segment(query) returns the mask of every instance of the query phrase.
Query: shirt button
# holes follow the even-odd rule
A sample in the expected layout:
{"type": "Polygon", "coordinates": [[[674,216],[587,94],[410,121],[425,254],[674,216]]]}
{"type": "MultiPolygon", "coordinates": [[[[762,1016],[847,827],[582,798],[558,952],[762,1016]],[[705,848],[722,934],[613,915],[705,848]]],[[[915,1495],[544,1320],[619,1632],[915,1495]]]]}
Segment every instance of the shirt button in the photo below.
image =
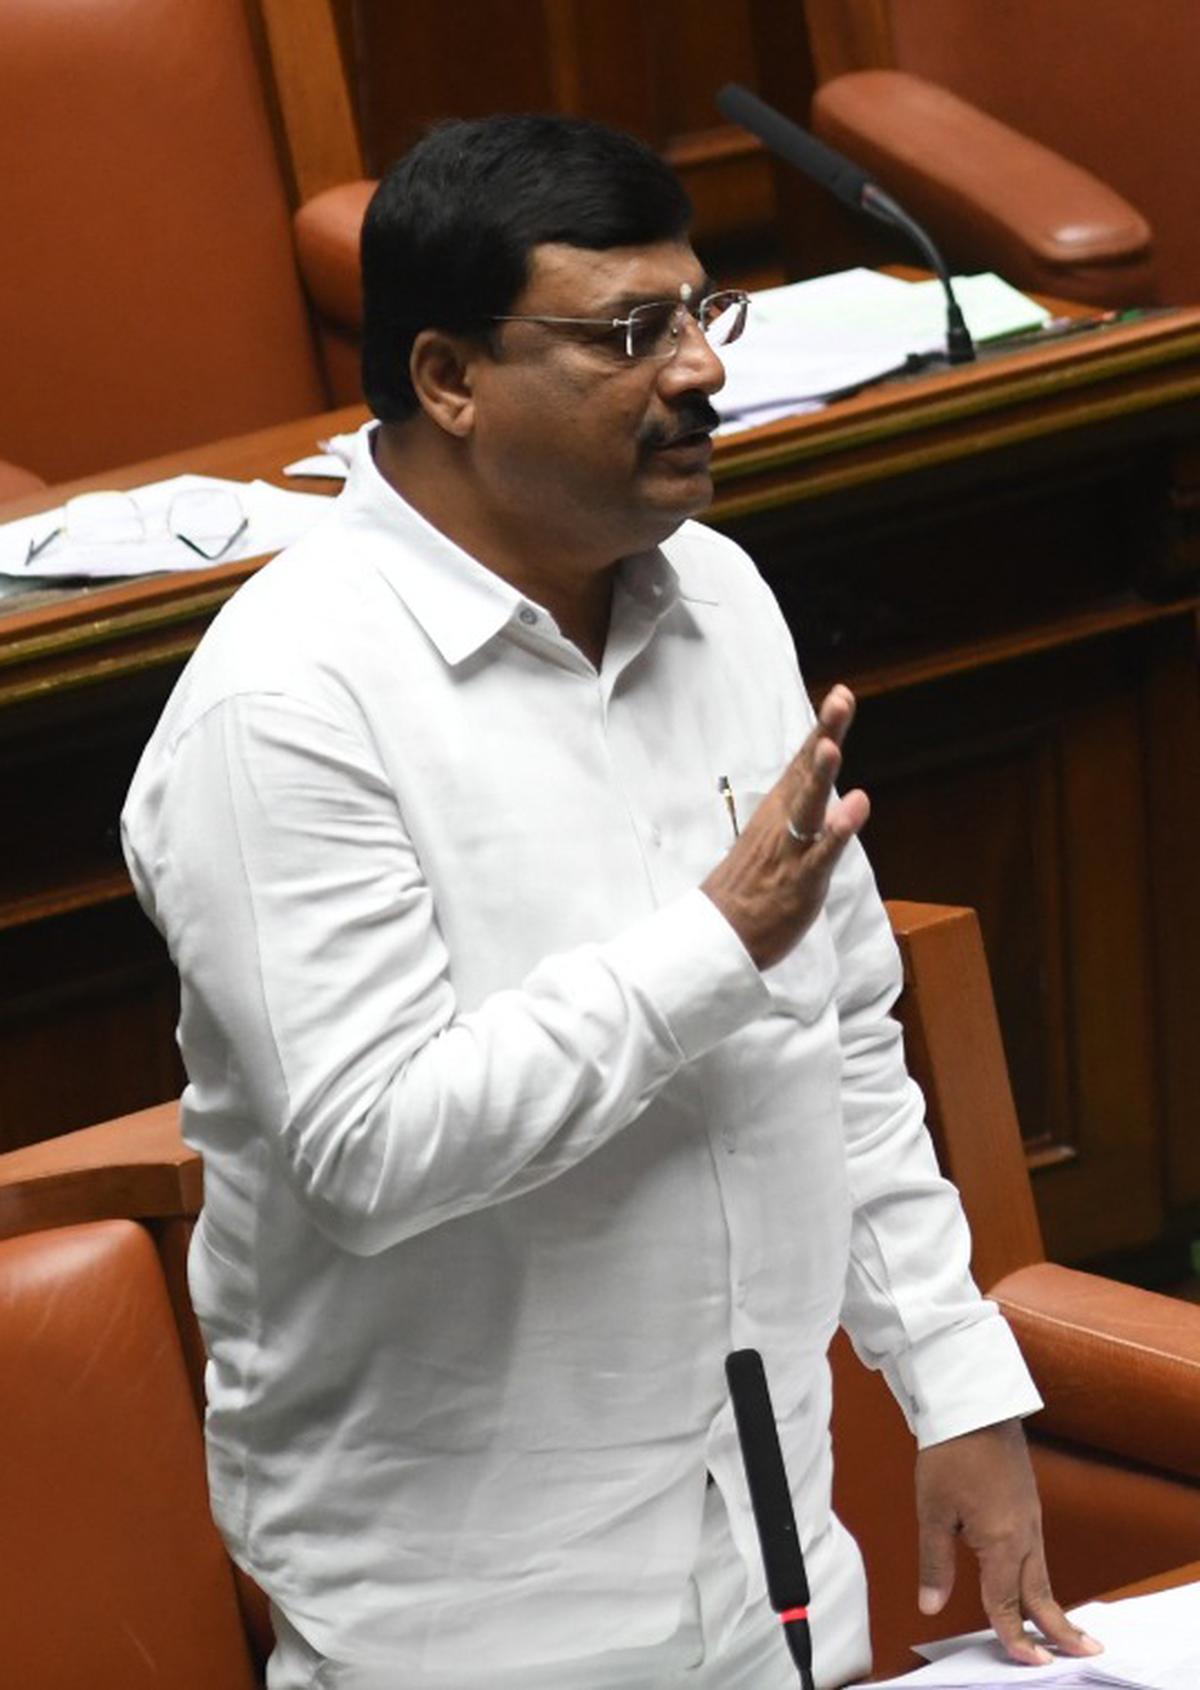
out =
{"type": "Polygon", "coordinates": [[[532,626],[536,624],[538,620],[538,616],[536,612],[528,606],[523,606],[519,612],[519,618],[521,622],[527,626],[532,626]]]}
{"type": "Polygon", "coordinates": [[[656,847],[662,846],[662,835],[661,830],[656,824],[649,829],[649,837],[652,844],[656,847]]]}

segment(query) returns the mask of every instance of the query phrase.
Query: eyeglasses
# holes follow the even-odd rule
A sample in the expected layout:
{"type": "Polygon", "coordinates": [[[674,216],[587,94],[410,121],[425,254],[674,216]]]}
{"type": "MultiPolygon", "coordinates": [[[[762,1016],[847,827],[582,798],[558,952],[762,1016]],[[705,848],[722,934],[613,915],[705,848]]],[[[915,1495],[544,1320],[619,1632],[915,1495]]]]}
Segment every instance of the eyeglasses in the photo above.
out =
{"type": "MultiPolygon", "coordinates": [[[[147,518],[131,495],[121,492],[101,492],[79,495],[65,502],[61,524],[39,539],[30,539],[25,560],[26,568],[60,537],[81,550],[140,544],[148,539],[147,518]]],[[[209,563],[220,560],[248,528],[249,519],[235,493],[222,489],[181,490],[172,500],[165,514],[165,532],[209,563]]]]}
{"type": "Polygon", "coordinates": [[[490,322],[527,322],[551,327],[566,326],[594,327],[614,336],[627,359],[666,362],[677,353],[687,318],[694,320],[711,346],[722,346],[737,340],[744,330],[749,302],[748,294],[740,290],[723,290],[708,294],[694,304],[687,300],[651,302],[633,307],[627,317],[611,319],[530,314],[493,316],[490,322]]]}

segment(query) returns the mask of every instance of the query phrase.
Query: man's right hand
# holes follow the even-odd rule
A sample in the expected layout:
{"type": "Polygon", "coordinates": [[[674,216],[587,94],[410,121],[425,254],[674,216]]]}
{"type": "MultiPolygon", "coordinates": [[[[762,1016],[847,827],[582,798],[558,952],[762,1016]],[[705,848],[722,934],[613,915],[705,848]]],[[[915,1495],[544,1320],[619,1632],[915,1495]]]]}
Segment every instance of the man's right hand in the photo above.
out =
{"type": "Polygon", "coordinates": [[[841,748],[854,716],[855,700],[848,688],[839,684],[832,688],[821,705],[817,723],[792,762],[760,805],[727,855],[700,887],[731,924],[757,965],[763,969],[780,960],[797,944],[822,909],[835,863],[849,839],[861,831],[871,808],[865,793],[857,789],[836,800],[832,792],[841,763],[841,748]]]}

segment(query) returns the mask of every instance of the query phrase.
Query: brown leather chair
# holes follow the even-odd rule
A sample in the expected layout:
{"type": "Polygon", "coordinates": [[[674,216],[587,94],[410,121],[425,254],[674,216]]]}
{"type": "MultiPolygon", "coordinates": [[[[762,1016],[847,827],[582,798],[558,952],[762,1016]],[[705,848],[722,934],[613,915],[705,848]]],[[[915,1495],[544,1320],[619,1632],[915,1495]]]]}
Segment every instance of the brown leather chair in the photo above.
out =
{"type": "Polygon", "coordinates": [[[19,466],[0,461],[0,505],[6,500],[19,498],[26,494],[40,490],[45,484],[43,478],[19,466]]]}
{"type": "Polygon", "coordinates": [[[180,1138],[174,1102],[0,1157],[0,1497],[0,1561],[6,1569],[0,1601],[5,1683],[42,1690],[258,1690],[272,1642],[267,1604],[258,1588],[229,1561],[209,1514],[201,1430],[204,1356],[186,1285],[186,1249],[202,1196],[201,1163],[180,1138]]]}
{"type": "Polygon", "coordinates": [[[342,365],[334,382],[323,367],[294,252],[288,189],[306,200],[361,171],[327,0],[18,0],[0,9],[4,96],[0,104],[0,225],[5,232],[0,294],[4,355],[0,455],[53,482],[311,413],[358,396],[357,379],[342,365]]]}
{"type": "Polygon", "coordinates": [[[232,1570],[209,1514],[201,1433],[158,1256],[145,1229],[131,1221],[113,1219],[0,1241],[0,1556],[5,1571],[0,1599],[4,1683],[31,1690],[250,1690],[261,1682],[239,1605],[232,1570]]]}
{"type": "MultiPolygon", "coordinates": [[[[1047,1406],[1026,1425],[1042,1502],[1048,1559],[1057,1597],[1067,1606],[1195,1559],[1200,1545],[1200,1307],[1046,1262],[1001,1041],[977,916],[967,909],[894,902],[888,908],[904,960],[905,984],[899,1007],[910,1068],[925,1092],[929,1123],[941,1165],[960,1191],[973,1236],[972,1266],[979,1284],[1005,1311],[1047,1406]]],[[[963,1550],[954,1594],[944,1613],[932,1621],[918,1615],[912,1445],[898,1410],[879,1376],[862,1368],[840,1334],[834,1352],[835,1503],[862,1546],[869,1576],[876,1670],[904,1671],[917,1664],[907,1645],[916,1640],[950,1635],[984,1623],[972,1558],[963,1550]]]]}
{"type": "MultiPolygon", "coordinates": [[[[1048,1405],[1028,1426],[1042,1494],[1051,1567],[1059,1597],[1070,1603],[1193,1559],[1200,1543],[1200,1308],[1045,1263],[976,918],[967,910],[894,903],[889,908],[905,961],[905,987],[900,1006],[911,1066],[925,1089],[933,1135],[944,1166],[959,1185],[973,1230],[975,1273],[1009,1314],[1048,1405]]],[[[45,1233],[96,1217],[135,1217],[154,1239],[196,1398],[202,1390],[202,1356],[186,1290],[183,1251],[201,1196],[200,1162],[180,1141],[174,1104],[0,1155],[0,1239],[38,1233],[28,1244],[35,1252],[78,1233],[45,1233]]],[[[863,1369],[840,1337],[834,1349],[836,1504],[863,1547],[870,1579],[876,1668],[896,1672],[914,1664],[906,1645],[981,1623],[976,1578],[965,1559],[952,1603],[936,1623],[916,1614],[916,1527],[910,1502],[914,1451],[898,1410],[877,1376],[863,1369]]],[[[93,1690],[136,1690],[136,1678],[56,1678],[31,1671],[21,1690],[59,1690],[83,1681],[93,1690]]],[[[110,1591],[96,1625],[112,1648],[122,1615],[142,1598],[110,1591]]],[[[259,1665],[270,1642],[260,1598],[241,1587],[259,1665]]],[[[122,1398],[126,1426],[158,1416],[155,1396],[131,1408],[122,1398]]],[[[90,1367],[98,1322],[67,1342],[90,1367]]],[[[0,1255],[0,1310],[6,1299],[6,1258],[0,1255]]],[[[140,1570],[123,1559],[119,1563],[136,1585],[140,1570]]],[[[93,1488],[77,1493],[97,1507],[93,1488]]],[[[32,1448],[47,1448],[34,1427],[32,1448]]],[[[162,1302],[153,1318],[162,1332],[162,1302]]]]}
{"type": "Polygon", "coordinates": [[[1157,0],[1150,12],[1115,0],[854,0],[804,0],[817,89],[812,104],[812,128],[869,170],[928,226],[958,270],[995,269],[1020,286],[1108,307],[1200,300],[1200,230],[1193,212],[1200,189],[1200,164],[1188,140],[1200,92],[1200,49],[1192,0],[1157,0]]]}

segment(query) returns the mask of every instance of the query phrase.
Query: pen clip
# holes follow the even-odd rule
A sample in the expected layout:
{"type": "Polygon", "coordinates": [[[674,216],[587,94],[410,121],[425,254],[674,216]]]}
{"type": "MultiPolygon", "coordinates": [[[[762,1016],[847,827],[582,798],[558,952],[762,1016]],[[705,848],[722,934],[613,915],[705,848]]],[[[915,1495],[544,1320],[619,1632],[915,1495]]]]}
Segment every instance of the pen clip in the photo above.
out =
{"type": "Polygon", "coordinates": [[[717,789],[724,803],[735,840],[740,836],[740,829],[735,798],[731,784],[726,775],[720,775],[717,780],[717,789]]]}

